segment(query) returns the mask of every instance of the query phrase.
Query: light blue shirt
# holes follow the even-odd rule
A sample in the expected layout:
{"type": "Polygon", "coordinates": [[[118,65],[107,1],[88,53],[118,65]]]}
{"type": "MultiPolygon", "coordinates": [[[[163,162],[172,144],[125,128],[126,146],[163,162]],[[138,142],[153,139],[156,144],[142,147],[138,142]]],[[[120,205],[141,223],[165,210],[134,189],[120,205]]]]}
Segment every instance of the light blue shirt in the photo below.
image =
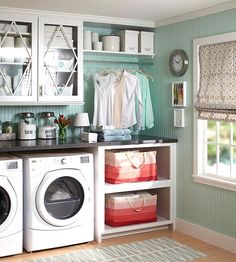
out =
{"type": "Polygon", "coordinates": [[[135,75],[138,77],[140,85],[143,107],[141,119],[141,130],[149,129],[153,127],[154,125],[154,116],[153,111],[152,104],[149,87],[149,81],[147,77],[141,73],[135,72],[135,75]]]}

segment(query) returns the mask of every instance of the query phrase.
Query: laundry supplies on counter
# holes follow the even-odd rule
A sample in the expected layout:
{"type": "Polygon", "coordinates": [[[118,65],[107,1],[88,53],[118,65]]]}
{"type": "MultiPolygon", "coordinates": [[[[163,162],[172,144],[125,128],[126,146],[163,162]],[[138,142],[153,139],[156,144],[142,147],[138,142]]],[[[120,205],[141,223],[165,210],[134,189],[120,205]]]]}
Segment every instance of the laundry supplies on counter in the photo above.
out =
{"type": "Polygon", "coordinates": [[[42,112],[39,121],[38,134],[38,138],[41,139],[55,139],[56,137],[56,127],[54,121],[54,117],[55,117],[53,112],[42,112]]]}
{"type": "Polygon", "coordinates": [[[32,140],[36,139],[36,121],[34,115],[34,113],[29,112],[25,112],[20,114],[19,131],[19,139],[22,140],[32,140]]]}

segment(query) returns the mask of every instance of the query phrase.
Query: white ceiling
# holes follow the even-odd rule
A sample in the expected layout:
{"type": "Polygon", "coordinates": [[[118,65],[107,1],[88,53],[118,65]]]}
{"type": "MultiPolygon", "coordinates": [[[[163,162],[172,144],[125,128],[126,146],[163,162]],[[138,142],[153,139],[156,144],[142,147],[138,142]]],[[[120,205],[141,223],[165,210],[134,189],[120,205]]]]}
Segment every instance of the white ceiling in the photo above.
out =
{"type": "Polygon", "coordinates": [[[29,9],[33,9],[60,12],[81,14],[101,16],[106,16],[120,18],[154,21],[166,19],[184,14],[199,11],[208,8],[214,8],[222,4],[229,2],[234,2],[236,1],[222,0],[0,0],[0,6],[5,7],[29,9]]]}

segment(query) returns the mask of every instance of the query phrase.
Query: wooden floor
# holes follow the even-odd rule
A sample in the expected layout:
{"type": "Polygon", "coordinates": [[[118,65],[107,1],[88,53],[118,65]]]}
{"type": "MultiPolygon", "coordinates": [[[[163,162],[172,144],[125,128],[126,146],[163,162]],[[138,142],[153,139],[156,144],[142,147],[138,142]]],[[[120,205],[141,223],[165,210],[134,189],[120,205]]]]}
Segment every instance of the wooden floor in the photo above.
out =
{"type": "Polygon", "coordinates": [[[183,234],[176,231],[168,230],[161,230],[157,231],[139,234],[122,237],[103,240],[102,243],[93,242],[89,243],[76,245],[68,247],[60,248],[53,249],[44,251],[37,251],[30,253],[24,252],[24,254],[0,258],[0,262],[22,262],[28,259],[41,258],[54,255],[59,255],[64,253],[68,253],[78,251],[78,250],[104,246],[130,242],[159,237],[168,237],[181,243],[189,246],[199,251],[201,251],[207,255],[207,257],[195,260],[196,261],[221,262],[236,262],[236,255],[221,249],[215,247],[206,243],[183,234]]]}

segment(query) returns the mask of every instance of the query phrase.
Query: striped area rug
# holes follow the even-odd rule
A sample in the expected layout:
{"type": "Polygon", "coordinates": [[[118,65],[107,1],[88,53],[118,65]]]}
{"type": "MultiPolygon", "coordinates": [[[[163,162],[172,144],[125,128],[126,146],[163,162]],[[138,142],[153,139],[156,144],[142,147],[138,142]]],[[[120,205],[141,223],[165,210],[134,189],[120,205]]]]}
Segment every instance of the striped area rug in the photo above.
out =
{"type": "Polygon", "coordinates": [[[200,252],[180,243],[165,237],[160,238],[152,239],[147,240],[129,243],[97,248],[80,250],[80,251],[71,253],[43,258],[27,260],[23,260],[26,262],[180,262],[189,261],[203,257],[207,256],[201,252],[200,252]]]}

